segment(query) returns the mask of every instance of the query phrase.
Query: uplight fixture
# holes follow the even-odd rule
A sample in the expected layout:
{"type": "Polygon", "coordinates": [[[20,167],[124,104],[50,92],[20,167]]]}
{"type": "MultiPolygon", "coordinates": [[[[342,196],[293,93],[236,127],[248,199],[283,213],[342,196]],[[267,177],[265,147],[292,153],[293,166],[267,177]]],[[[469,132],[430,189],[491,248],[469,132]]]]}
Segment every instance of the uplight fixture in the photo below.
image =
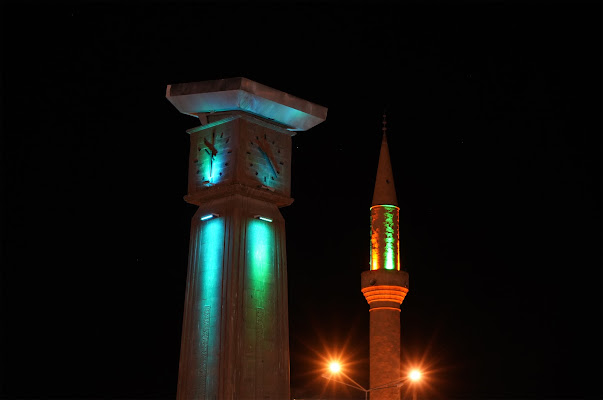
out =
{"type": "Polygon", "coordinates": [[[257,219],[268,222],[272,222],[273,220],[269,218],[261,216],[262,215],[255,215],[254,218],[257,219]]]}
{"type": "Polygon", "coordinates": [[[199,219],[202,221],[204,221],[217,217],[219,217],[219,214],[213,213],[205,215],[199,219]]]}

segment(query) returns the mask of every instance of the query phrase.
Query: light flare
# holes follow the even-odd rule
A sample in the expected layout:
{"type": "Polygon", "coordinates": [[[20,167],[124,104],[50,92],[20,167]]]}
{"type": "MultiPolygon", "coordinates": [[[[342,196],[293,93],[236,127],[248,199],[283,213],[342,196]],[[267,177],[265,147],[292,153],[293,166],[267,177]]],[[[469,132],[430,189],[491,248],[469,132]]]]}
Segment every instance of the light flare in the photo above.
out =
{"type": "Polygon", "coordinates": [[[337,362],[331,362],[329,366],[329,370],[333,373],[339,373],[341,370],[341,365],[337,362]]]}
{"type": "Polygon", "coordinates": [[[421,379],[421,372],[415,369],[410,372],[409,377],[412,381],[417,381],[421,379]]]}

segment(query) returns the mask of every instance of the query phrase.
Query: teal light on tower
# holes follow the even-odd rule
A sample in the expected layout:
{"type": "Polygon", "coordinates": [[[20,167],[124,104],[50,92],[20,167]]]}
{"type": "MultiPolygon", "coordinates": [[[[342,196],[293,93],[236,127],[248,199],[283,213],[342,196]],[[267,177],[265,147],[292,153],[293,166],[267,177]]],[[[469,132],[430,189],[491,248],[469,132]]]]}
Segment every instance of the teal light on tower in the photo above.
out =
{"type": "Polygon", "coordinates": [[[290,190],[291,170],[291,140],[296,131],[304,131],[325,120],[327,109],[244,78],[218,80],[171,85],[167,89],[167,99],[181,112],[198,118],[200,125],[188,130],[190,141],[188,192],[184,200],[199,207],[192,220],[177,396],[177,400],[266,399],[289,399],[289,355],[288,340],[287,279],[284,219],[277,208],[291,204],[290,190]]]}

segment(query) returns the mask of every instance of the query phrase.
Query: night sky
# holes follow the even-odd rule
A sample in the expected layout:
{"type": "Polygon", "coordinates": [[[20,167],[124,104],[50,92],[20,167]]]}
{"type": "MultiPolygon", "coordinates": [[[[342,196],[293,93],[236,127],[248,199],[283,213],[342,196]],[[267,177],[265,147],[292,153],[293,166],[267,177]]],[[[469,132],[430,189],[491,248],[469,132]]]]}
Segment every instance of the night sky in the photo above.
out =
{"type": "Polygon", "coordinates": [[[602,399],[601,196],[601,4],[597,2],[460,1],[255,3],[193,2],[94,2],[49,4],[29,1],[2,4],[0,63],[2,76],[1,197],[1,398],[36,398],[175,399],[190,225],[196,207],[185,203],[189,139],[185,130],[199,125],[196,119],[179,113],[164,96],[167,84],[242,76],[329,108],[326,122],[293,137],[292,206],[281,209],[287,225],[292,396],[308,398],[363,398],[364,393],[329,384],[320,377],[325,359],[341,354],[350,377],[368,386],[368,306],[360,291],[360,273],[368,268],[370,207],[380,145],[382,113],[386,110],[389,142],[399,203],[402,264],[410,276],[410,291],[401,308],[403,365],[420,365],[427,374],[419,398],[602,399]]]}

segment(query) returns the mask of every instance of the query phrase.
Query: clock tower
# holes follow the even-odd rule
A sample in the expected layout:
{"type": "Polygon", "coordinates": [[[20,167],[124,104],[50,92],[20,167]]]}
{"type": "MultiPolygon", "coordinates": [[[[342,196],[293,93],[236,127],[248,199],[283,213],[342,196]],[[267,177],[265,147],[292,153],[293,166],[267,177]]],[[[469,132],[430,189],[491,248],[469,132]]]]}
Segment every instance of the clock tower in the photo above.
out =
{"type": "Polygon", "coordinates": [[[326,119],[326,108],[244,78],[227,79],[168,85],[166,97],[180,112],[199,118],[200,125],[187,131],[190,136],[190,149],[187,202],[199,206],[192,220],[177,394],[177,400],[268,399],[290,399],[286,252],[284,219],[277,208],[291,204],[291,157],[292,137],[296,132],[309,129],[326,119]]]}

